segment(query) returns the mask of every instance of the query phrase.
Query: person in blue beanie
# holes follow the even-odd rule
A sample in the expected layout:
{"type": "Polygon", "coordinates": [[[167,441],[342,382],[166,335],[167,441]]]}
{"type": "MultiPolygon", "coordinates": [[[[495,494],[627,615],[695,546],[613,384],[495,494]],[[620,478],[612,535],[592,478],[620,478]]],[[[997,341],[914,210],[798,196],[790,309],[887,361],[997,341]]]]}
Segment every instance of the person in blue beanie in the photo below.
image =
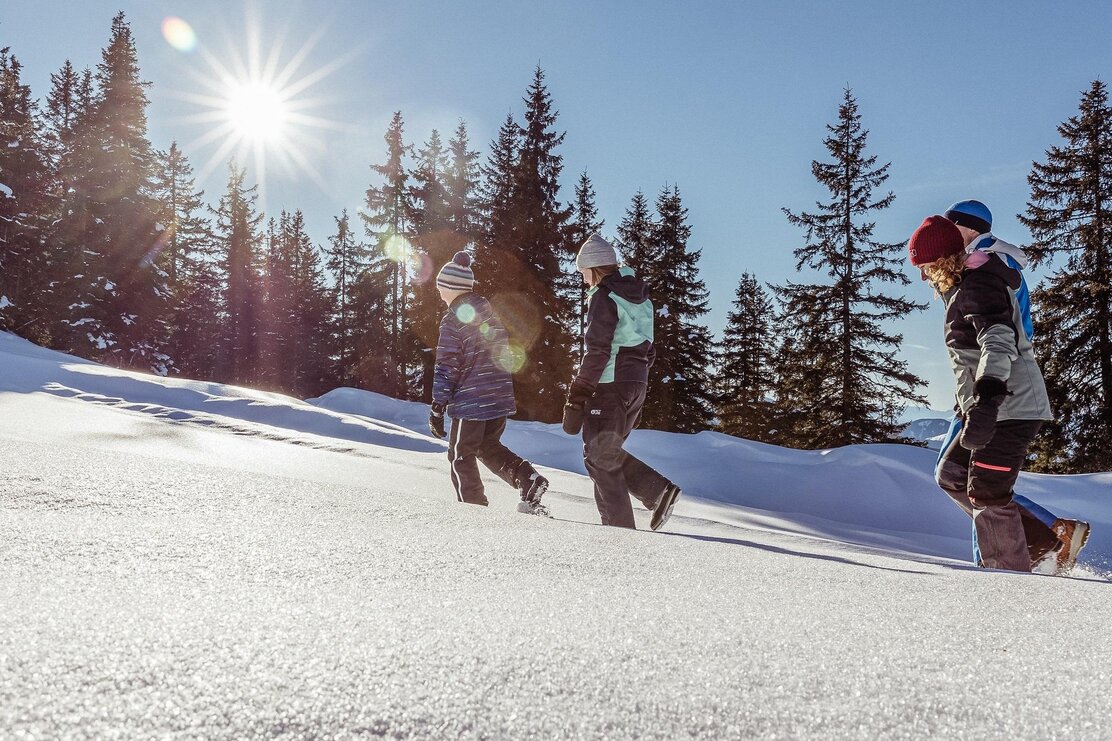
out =
{"type": "Polygon", "coordinates": [[[438,273],[435,283],[448,309],[441,320],[434,371],[433,396],[429,420],[430,432],[440,439],[449,438],[448,458],[451,464],[451,479],[459,502],[488,506],[478,467],[478,460],[520,493],[519,511],[545,515],[541,499],[550,484],[530,463],[508,449],[501,441],[508,417],[516,412],[512,375],[512,356],[507,333],[488,300],[474,292],[475,277],[471,269],[471,257],[465,252],[459,252],[438,273]],[[445,426],[445,415],[452,419],[450,435],[445,426]]]}
{"type": "Polygon", "coordinates": [[[1027,258],[1021,249],[991,235],[992,212],[980,201],[968,200],[953,204],[943,216],[929,217],[909,241],[912,263],[918,265],[946,303],[946,340],[957,383],[957,411],[936,463],[936,478],[941,488],[974,518],[973,539],[974,561],[980,565],[1021,570],[1040,569],[1049,560],[1057,574],[1071,569],[1089,534],[1088,523],[1060,518],[1012,490],[1028,448],[1044,421],[1053,418],[1045,388],[1033,351],[1029,295],[1022,271],[1027,258]]]}

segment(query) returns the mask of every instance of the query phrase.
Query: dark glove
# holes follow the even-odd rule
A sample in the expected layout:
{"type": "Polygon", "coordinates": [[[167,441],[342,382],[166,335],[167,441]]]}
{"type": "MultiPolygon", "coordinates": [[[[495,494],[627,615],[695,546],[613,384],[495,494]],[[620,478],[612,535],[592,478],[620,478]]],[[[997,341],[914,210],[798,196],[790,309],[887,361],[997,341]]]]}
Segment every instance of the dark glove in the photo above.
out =
{"type": "Polygon", "coordinates": [[[581,408],[592,398],[595,392],[595,386],[577,377],[572,383],[569,392],[567,400],[567,405],[577,406],[581,408]]]}
{"type": "Polygon", "coordinates": [[[594,394],[595,387],[577,377],[572,383],[564,409],[562,427],[566,434],[573,435],[578,435],[582,429],[585,406],[594,394]]]}
{"type": "Polygon", "coordinates": [[[564,433],[571,435],[578,435],[582,429],[584,417],[584,407],[582,404],[578,405],[573,405],[570,401],[564,405],[562,426],[564,433]]]}
{"type": "Polygon", "coordinates": [[[988,445],[994,435],[999,408],[1007,397],[1008,393],[1006,384],[997,378],[984,377],[976,381],[974,403],[967,414],[959,440],[962,447],[971,451],[981,450],[988,445]]]}
{"type": "Polygon", "coordinates": [[[429,428],[432,434],[439,439],[445,439],[447,436],[445,428],[444,405],[434,403],[431,407],[429,419],[429,428]]]}

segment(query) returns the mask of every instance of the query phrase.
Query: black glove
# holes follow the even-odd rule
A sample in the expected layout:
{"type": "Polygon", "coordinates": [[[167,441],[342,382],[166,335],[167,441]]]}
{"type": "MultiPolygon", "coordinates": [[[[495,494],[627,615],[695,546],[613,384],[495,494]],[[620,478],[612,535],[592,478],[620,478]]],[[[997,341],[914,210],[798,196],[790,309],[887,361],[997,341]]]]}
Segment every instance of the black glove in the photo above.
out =
{"type": "Polygon", "coordinates": [[[578,435],[582,429],[584,417],[584,407],[582,404],[578,405],[574,405],[569,401],[564,407],[562,425],[563,430],[566,434],[573,435],[578,435]]]}
{"type": "Polygon", "coordinates": [[[578,435],[582,429],[585,407],[588,402],[594,394],[595,387],[577,377],[573,381],[564,407],[562,427],[565,432],[570,435],[578,435]]]}
{"type": "Polygon", "coordinates": [[[567,400],[567,405],[577,406],[581,408],[592,398],[595,392],[595,386],[577,377],[572,383],[569,392],[567,400]]]}
{"type": "Polygon", "coordinates": [[[429,428],[432,434],[439,439],[445,439],[447,436],[445,428],[444,405],[434,403],[431,407],[429,419],[429,428]]]}
{"type": "Polygon", "coordinates": [[[959,440],[962,447],[971,451],[981,450],[988,445],[994,435],[999,407],[1002,405],[1008,394],[1007,387],[1003,381],[990,377],[984,377],[976,381],[974,403],[967,414],[959,440]]]}

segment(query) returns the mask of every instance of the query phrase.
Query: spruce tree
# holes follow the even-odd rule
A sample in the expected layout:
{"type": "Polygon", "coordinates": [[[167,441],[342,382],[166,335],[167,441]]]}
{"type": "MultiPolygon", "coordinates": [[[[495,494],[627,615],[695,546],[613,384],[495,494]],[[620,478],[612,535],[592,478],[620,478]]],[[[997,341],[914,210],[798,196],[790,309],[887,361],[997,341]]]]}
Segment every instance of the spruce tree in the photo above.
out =
{"type": "Polygon", "coordinates": [[[774,428],[772,396],[775,389],[774,360],[777,354],[773,325],[775,318],[772,299],[759,281],[751,273],[742,273],[736,293],[732,311],[728,314],[718,359],[716,390],[718,429],[727,434],[751,440],[770,442],[774,428]]]}
{"type": "Polygon", "coordinates": [[[434,129],[429,140],[417,153],[417,165],[412,174],[411,203],[412,244],[416,249],[417,270],[413,282],[413,292],[409,326],[413,341],[409,346],[411,353],[406,359],[409,366],[420,368],[418,388],[413,389],[414,395],[426,403],[431,403],[435,353],[443,307],[434,280],[440,267],[465,245],[465,238],[455,232],[452,226],[452,207],[447,186],[451,163],[438,132],[434,129]]]}
{"type": "Polygon", "coordinates": [[[298,339],[295,318],[295,258],[289,236],[290,215],[284,209],[276,220],[273,216],[267,222],[259,278],[259,294],[257,305],[258,362],[254,385],[283,392],[292,391],[297,363],[294,355],[298,339]]]}
{"type": "Polygon", "coordinates": [[[179,372],[190,378],[208,379],[214,377],[220,340],[217,314],[222,284],[209,220],[205,216],[204,192],[196,190],[191,166],[174,141],[168,152],[158,153],[153,192],[157,207],[157,218],[163,229],[156,264],[166,273],[172,306],[169,317],[168,354],[174,358],[179,372]]]}
{"type": "Polygon", "coordinates": [[[166,284],[166,275],[156,264],[159,234],[151,191],[154,157],[147,133],[145,88],[150,84],[141,80],[134,41],[123,12],[113,18],[111,37],[96,71],[97,95],[88,121],[85,142],[89,165],[89,209],[84,233],[99,302],[92,310],[102,332],[96,341],[99,359],[122,365],[144,367],[163,375],[170,371],[174,362],[166,354],[170,292],[166,284]]]}
{"type": "Polygon", "coordinates": [[[695,432],[709,428],[713,416],[709,372],[713,359],[713,342],[708,328],[698,320],[708,312],[708,293],[698,273],[698,261],[701,251],[690,246],[691,231],[678,187],[663,188],[657,200],[657,219],[651,238],[653,255],[651,297],[656,311],[654,348],[657,357],[650,371],[649,386],[643,416],[645,426],[666,431],[695,432]]]}
{"type": "Polygon", "coordinates": [[[559,202],[559,179],[563,169],[562,158],[556,151],[565,136],[554,129],[558,114],[545,84],[544,72],[538,66],[524,99],[525,109],[518,156],[514,213],[516,244],[501,245],[502,250],[515,253],[516,270],[508,274],[487,275],[487,280],[498,284],[492,287],[493,299],[504,321],[508,315],[516,318],[507,324],[511,339],[523,351],[515,385],[520,418],[555,422],[561,417],[567,388],[573,371],[570,307],[559,292],[564,276],[561,254],[566,248],[565,229],[572,210],[559,202]]]}
{"type": "Polygon", "coordinates": [[[259,361],[259,306],[262,293],[260,275],[260,238],[257,230],[262,216],[256,213],[257,186],[245,186],[246,173],[232,161],[229,166],[229,177],[226,191],[214,212],[216,219],[214,239],[227,280],[222,299],[223,328],[218,376],[221,380],[248,385],[256,379],[259,361]]]}
{"type": "Polygon", "coordinates": [[[1064,142],[1047,150],[1045,163],[1034,163],[1028,179],[1032,191],[1025,215],[1019,217],[1035,238],[1027,251],[1034,264],[1051,264],[1060,259],[1059,267],[1033,295],[1037,336],[1036,349],[1056,417],[1033,447],[1041,469],[1056,472],[1091,472],[1112,470],[1112,117],[1106,84],[1096,79],[1081,99],[1078,113],[1057,128],[1064,142]]]}
{"type": "Polygon", "coordinates": [[[889,165],[876,166],[877,156],[865,154],[868,131],[863,129],[856,100],[847,88],[835,124],[827,126],[829,134],[823,141],[833,161],[812,161],[812,174],[830,192],[830,201],[817,203],[818,211],[796,213],[783,209],[790,223],[805,230],[805,245],[795,250],[797,272],[806,267],[827,274],[833,283],[788,283],[775,289],[783,309],[785,346],[782,358],[783,387],[777,400],[793,426],[785,432],[785,441],[802,448],[828,447],[893,440],[901,437],[898,416],[904,402],[926,404],[918,389],[925,385],[897,356],[903,336],[884,330],[884,324],[926,307],[882,292],[883,284],[907,285],[909,280],[901,269],[904,243],[883,243],[874,238],[875,223],[866,220],[871,213],[890,207],[895,195],[888,193],[874,200],[873,191],[887,181],[889,165]]]}
{"type": "Polygon", "coordinates": [[[579,356],[583,354],[586,325],[587,285],[573,265],[578,249],[593,233],[601,231],[605,222],[599,218],[594,187],[585,169],[581,174],[575,189],[575,198],[573,206],[573,218],[568,228],[569,259],[564,271],[570,277],[568,293],[574,303],[574,326],[579,338],[579,356]]]}
{"type": "Polygon", "coordinates": [[[639,277],[651,286],[654,281],[655,270],[657,266],[656,243],[654,238],[657,226],[651,213],[648,201],[643,192],[639,190],[633,198],[618,228],[618,235],[625,262],[639,277]]]}
{"type": "MultiPolygon", "coordinates": [[[[332,304],[334,313],[332,338],[335,344],[335,371],[337,384],[345,387],[357,385],[355,369],[359,360],[355,351],[357,338],[361,335],[361,328],[355,323],[354,309],[358,284],[366,272],[367,252],[366,246],[357,241],[352,231],[346,208],[339,217],[335,217],[336,233],[329,238],[329,245],[326,249],[327,259],[326,266],[332,277],[334,294],[332,304]]],[[[380,316],[376,321],[381,324],[382,320],[380,316]]]]}
{"type": "Polygon", "coordinates": [[[44,141],[36,123],[37,107],[31,98],[30,88],[21,81],[21,63],[6,49],[0,49],[0,330],[17,332],[39,343],[49,342],[51,274],[48,233],[52,205],[52,175],[44,141]]]}
{"type": "Polygon", "coordinates": [[[544,82],[544,72],[537,67],[525,97],[524,125],[520,127],[509,113],[492,145],[487,165],[483,169],[483,236],[476,248],[476,275],[507,329],[514,357],[515,387],[519,418],[552,421],[559,419],[573,367],[570,305],[558,290],[565,280],[561,264],[567,248],[566,231],[571,209],[559,203],[559,182],[563,158],[555,151],[565,136],[555,131],[556,113],[544,82]]]}
{"type": "Polygon", "coordinates": [[[478,191],[480,176],[479,153],[471,150],[468,131],[465,123],[461,119],[449,144],[449,165],[444,181],[445,198],[448,206],[448,218],[451,229],[460,241],[460,249],[475,242],[478,237],[480,226],[480,201],[478,191]]]}
{"type": "Polygon", "coordinates": [[[407,309],[411,289],[408,275],[413,257],[409,237],[409,221],[413,211],[405,161],[410,149],[404,142],[404,121],[399,110],[394,115],[386,133],[387,157],[383,164],[372,165],[372,169],[383,181],[381,186],[372,185],[366,190],[365,211],[361,213],[367,233],[373,242],[377,265],[386,272],[388,302],[385,308],[389,330],[389,340],[385,349],[387,361],[382,367],[386,376],[376,386],[397,397],[405,397],[407,390],[407,345],[411,342],[407,309]]]}

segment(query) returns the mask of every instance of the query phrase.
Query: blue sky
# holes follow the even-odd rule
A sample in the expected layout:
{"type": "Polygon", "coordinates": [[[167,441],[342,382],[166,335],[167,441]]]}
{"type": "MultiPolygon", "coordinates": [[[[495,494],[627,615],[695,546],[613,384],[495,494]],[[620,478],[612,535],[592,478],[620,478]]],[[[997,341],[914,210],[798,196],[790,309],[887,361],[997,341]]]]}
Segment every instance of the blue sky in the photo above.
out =
{"type": "MultiPolygon", "coordinates": [[[[610,234],[638,188],[653,197],[666,184],[677,183],[684,195],[712,302],[709,325],[720,331],[741,271],[750,271],[768,283],[794,277],[792,252],[803,236],[784,219],[780,208],[807,209],[826,195],[810,176],[810,161],[826,154],[820,142],[847,85],[856,93],[874,154],[892,165],[888,186],[897,194],[893,207],[877,216],[877,237],[893,242],[905,239],[924,217],[962,198],[980,198],[993,210],[997,235],[1020,244],[1029,237],[1014,217],[1025,208],[1029,165],[1059,140],[1055,126],[1076,111],[1081,92],[1110,68],[1112,49],[1107,40],[1112,5],[1101,2],[617,2],[225,2],[6,0],[0,8],[0,46],[9,46],[25,65],[25,78],[39,98],[46,95],[51,74],[69,57],[78,68],[97,64],[115,11],[125,10],[136,38],[143,75],[151,85],[150,136],[157,147],[176,139],[199,171],[220,143],[198,144],[211,125],[187,120],[203,108],[181,95],[204,90],[200,80],[212,76],[205,54],[227,65],[249,55],[245,18],[254,17],[263,56],[280,43],[279,60],[288,62],[313,32],[320,34],[293,79],[334,68],[299,95],[313,104],[305,112],[336,122],[338,129],[304,131],[297,139],[318,178],[298,168],[267,168],[266,210],[302,208],[314,238],[323,243],[342,208],[355,212],[371,179],[369,165],[382,159],[382,135],[393,110],[403,111],[409,141],[422,143],[434,127],[447,136],[462,116],[483,154],[507,112],[521,113],[520,99],[538,62],[544,69],[567,136],[564,146],[566,193],[584,168],[592,177],[610,234]],[[200,44],[194,52],[181,52],[166,43],[159,26],[170,15],[192,24],[200,44]]],[[[936,301],[928,311],[898,323],[912,369],[929,380],[932,407],[950,406],[952,386],[941,336],[941,309],[936,301]]],[[[202,184],[212,201],[220,194],[226,173],[221,165],[202,184]]],[[[931,293],[917,278],[905,294],[926,302],[931,293]]]]}

